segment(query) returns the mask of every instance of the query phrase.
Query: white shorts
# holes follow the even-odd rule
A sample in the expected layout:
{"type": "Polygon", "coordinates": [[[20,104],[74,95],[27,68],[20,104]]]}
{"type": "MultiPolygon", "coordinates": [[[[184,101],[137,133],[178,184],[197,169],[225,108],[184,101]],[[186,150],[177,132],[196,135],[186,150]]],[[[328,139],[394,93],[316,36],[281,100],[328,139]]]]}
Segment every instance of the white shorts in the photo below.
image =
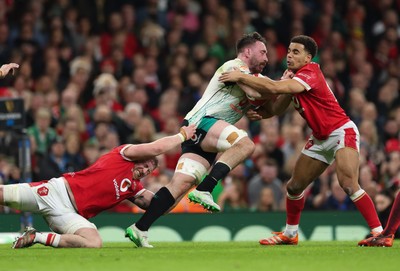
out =
{"type": "Polygon", "coordinates": [[[304,147],[302,153],[308,156],[316,159],[326,163],[330,165],[334,162],[336,151],[345,147],[349,147],[354,149],[359,152],[360,139],[360,135],[357,127],[351,120],[339,128],[333,131],[326,140],[320,140],[316,139],[312,134],[304,147]]]}
{"type": "Polygon", "coordinates": [[[62,234],[64,233],[73,234],[79,229],[84,228],[90,228],[97,229],[95,225],[77,213],[69,197],[65,186],[63,177],[54,178],[44,183],[39,183],[35,187],[35,183],[29,184],[23,183],[25,184],[4,185],[4,195],[5,205],[23,211],[27,211],[41,214],[54,232],[62,234]]]}

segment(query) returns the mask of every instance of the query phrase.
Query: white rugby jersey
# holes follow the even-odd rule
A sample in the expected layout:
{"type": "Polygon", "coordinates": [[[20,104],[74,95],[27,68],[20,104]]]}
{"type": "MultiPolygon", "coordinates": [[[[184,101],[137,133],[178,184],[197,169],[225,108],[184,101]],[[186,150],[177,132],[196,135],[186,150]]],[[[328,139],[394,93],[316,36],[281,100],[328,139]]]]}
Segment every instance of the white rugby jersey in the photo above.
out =
{"type": "Polygon", "coordinates": [[[191,124],[198,124],[204,117],[209,116],[226,121],[231,124],[235,124],[239,120],[240,120],[249,108],[249,103],[245,93],[236,83],[228,84],[217,81],[223,72],[231,71],[235,67],[244,73],[250,74],[250,71],[247,65],[240,59],[237,58],[226,62],[220,67],[219,67],[210,81],[202,97],[193,108],[184,118],[191,124]]]}

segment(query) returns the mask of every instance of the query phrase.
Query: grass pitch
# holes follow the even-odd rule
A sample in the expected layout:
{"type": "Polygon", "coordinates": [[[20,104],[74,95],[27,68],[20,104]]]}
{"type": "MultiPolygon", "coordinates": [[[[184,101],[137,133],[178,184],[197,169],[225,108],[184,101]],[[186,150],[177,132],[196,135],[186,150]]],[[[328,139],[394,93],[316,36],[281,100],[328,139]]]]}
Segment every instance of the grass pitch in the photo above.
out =
{"type": "Polygon", "coordinates": [[[57,249],[36,245],[30,248],[14,250],[10,249],[10,245],[0,245],[0,270],[27,270],[31,271],[66,270],[70,271],[74,270],[97,271],[107,270],[116,271],[145,271],[149,270],[162,271],[195,271],[199,270],[203,271],[262,270],[281,271],[279,270],[308,271],[318,270],[325,271],[336,271],[347,270],[354,271],[399,270],[400,260],[400,240],[395,240],[395,245],[391,248],[356,247],[356,242],[341,242],[337,241],[323,242],[304,241],[297,246],[283,246],[267,247],[259,245],[255,242],[180,242],[168,243],[164,242],[154,243],[155,249],[141,249],[133,248],[133,244],[127,243],[105,243],[102,249],[57,249]]]}

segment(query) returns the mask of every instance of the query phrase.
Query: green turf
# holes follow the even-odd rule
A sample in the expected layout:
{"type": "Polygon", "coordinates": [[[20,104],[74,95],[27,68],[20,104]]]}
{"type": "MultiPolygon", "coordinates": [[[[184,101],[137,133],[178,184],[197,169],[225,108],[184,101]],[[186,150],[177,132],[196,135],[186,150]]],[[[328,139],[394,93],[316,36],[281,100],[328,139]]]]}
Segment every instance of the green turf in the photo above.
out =
{"type": "Polygon", "coordinates": [[[106,243],[102,249],[57,249],[45,247],[38,245],[26,249],[12,250],[9,245],[0,245],[0,270],[27,270],[31,271],[64,270],[72,271],[79,270],[103,270],[118,271],[127,270],[134,271],[159,270],[178,271],[183,270],[187,271],[259,270],[277,271],[281,270],[306,271],[320,270],[324,271],[359,270],[366,271],[371,270],[399,270],[400,260],[400,242],[396,240],[393,248],[379,248],[357,247],[355,242],[302,242],[297,246],[283,246],[267,247],[261,246],[254,242],[202,242],[154,243],[155,249],[136,249],[129,243],[106,243]]]}

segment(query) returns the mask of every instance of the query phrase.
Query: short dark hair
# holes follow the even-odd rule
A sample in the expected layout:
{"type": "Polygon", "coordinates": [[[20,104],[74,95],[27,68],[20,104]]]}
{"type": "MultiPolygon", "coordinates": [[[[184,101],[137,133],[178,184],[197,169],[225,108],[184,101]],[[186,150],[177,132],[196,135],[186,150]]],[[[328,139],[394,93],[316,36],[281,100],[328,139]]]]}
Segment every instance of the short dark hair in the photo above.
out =
{"type": "Polygon", "coordinates": [[[306,51],[310,53],[313,59],[313,57],[315,57],[318,51],[318,46],[314,39],[308,36],[304,35],[300,35],[293,37],[290,42],[293,43],[298,43],[304,45],[306,51]]]}
{"type": "Polygon", "coordinates": [[[244,34],[242,37],[242,38],[237,41],[236,46],[236,52],[238,53],[242,52],[244,48],[257,42],[258,40],[266,45],[266,40],[257,32],[252,32],[254,33],[244,34]]]}

